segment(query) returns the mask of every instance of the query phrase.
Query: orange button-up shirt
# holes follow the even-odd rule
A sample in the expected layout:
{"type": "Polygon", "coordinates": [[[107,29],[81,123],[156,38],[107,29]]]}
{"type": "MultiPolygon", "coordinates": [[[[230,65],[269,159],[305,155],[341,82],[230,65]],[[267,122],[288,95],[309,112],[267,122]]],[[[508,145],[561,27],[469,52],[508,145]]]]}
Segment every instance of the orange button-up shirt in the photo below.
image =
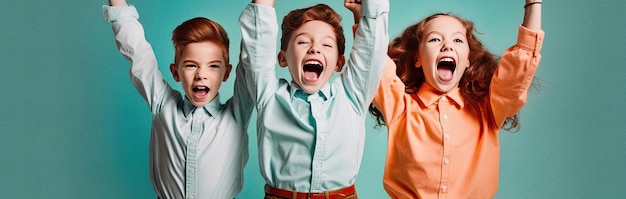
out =
{"type": "Polygon", "coordinates": [[[482,110],[482,114],[478,114],[465,104],[458,88],[446,94],[441,94],[424,82],[416,94],[405,94],[405,84],[395,75],[396,66],[389,58],[373,103],[382,113],[389,131],[387,158],[383,182],[385,189],[392,198],[447,198],[454,199],[477,198],[493,198],[497,191],[500,154],[498,133],[506,118],[516,114],[526,101],[527,92],[540,59],[540,51],[544,35],[543,31],[532,31],[520,26],[517,44],[509,48],[503,55],[492,80],[489,97],[490,109],[482,110]],[[491,114],[498,128],[490,127],[487,114],[491,114]]]}

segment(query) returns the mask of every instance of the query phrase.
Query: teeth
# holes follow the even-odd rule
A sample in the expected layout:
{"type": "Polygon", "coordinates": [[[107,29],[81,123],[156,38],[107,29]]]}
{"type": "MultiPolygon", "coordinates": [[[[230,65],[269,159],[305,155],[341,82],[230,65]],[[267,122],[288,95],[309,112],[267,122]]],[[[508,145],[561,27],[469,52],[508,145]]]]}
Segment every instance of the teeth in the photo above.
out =
{"type": "Polygon", "coordinates": [[[308,64],[315,65],[322,65],[321,62],[317,61],[308,61],[304,63],[306,64],[304,65],[310,65],[308,64]]]}
{"type": "Polygon", "coordinates": [[[204,86],[203,86],[199,86],[194,88],[196,90],[206,90],[209,88],[204,86]]]}
{"type": "Polygon", "coordinates": [[[441,62],[453,62],[455,61],[451,58],[444,58],[439,61],[441,62]]]}

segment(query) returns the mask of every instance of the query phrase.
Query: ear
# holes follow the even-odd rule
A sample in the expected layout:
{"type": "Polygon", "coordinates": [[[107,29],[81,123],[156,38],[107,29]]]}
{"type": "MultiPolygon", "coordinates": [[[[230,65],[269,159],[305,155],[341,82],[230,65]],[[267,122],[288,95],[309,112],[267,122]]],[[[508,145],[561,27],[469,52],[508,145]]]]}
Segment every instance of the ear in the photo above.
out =
{"type": "Polygon", "coordinates": [[[286,55],[285,51],[281,50],[278,55],[277,60],[278,58],[278,62],[281,67],[287,67],[288,65],[286,57],[286,55]]]}
{"type": "Polygon", "coordinates": [[[335,68],[336,73],[337,72],[341,72],[343,67],[345,63],[345,57],[346,56],[342,55],[338,58],[337,65],[335,68]]]}
{"type": "Polygon", "coordinates": [[[225,82],[226,82],[232,69],[232,65],[230,64],[227,65],[225,70],[226,70],[222,81],[225,82]]]}
{"type": "Polygon", "coordinates": [[[413,65],[417,68],[423,67],[422,66],[421,61],[418,60],[420,59],[416,60],[415,65],[413,65]]]}
{"type": "Polygon", "coordinates": [[[174,63],[170,64],[170,71],[173,77],[176,82],[180,82],[180,78],[178,73],[176,64],[172,64],[174,63]]]}

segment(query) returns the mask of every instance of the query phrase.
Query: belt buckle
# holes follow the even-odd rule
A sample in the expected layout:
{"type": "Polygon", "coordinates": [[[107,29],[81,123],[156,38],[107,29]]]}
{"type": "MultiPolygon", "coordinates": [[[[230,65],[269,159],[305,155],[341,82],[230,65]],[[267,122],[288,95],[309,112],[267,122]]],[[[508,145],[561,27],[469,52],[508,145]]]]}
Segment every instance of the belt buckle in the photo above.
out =
{"type": "Polygon", "coordinates": [[[319,193],[306,193],[306,199],[327,199],[325,192],[321,192],[319,193]]]}

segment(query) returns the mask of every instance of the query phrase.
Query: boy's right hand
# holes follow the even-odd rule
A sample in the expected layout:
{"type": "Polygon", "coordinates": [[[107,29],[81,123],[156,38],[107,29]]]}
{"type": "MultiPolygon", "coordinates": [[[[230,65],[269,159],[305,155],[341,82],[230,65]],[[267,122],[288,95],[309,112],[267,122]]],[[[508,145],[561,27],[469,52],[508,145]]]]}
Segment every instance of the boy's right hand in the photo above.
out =
{"type": "Polygon", "coordinates": [[[274,6],[274,2],[276,1],[273,0],[252,0],[252,3],[263,5],[269,6],[273,7],[274,6]]]}
{"type": "Polygon", "coordinates": [[[355,22],[354,22],[355,24],[359,23],[361,6],[361,1],[363,0],[344,0],[344,6],[353,13],[355,22]]]}
{"type": "Polygon", "coordinates": [[[109,5],[112,6],[127,6],[127,4],[126,0],[109,0],[109,5]]]}

